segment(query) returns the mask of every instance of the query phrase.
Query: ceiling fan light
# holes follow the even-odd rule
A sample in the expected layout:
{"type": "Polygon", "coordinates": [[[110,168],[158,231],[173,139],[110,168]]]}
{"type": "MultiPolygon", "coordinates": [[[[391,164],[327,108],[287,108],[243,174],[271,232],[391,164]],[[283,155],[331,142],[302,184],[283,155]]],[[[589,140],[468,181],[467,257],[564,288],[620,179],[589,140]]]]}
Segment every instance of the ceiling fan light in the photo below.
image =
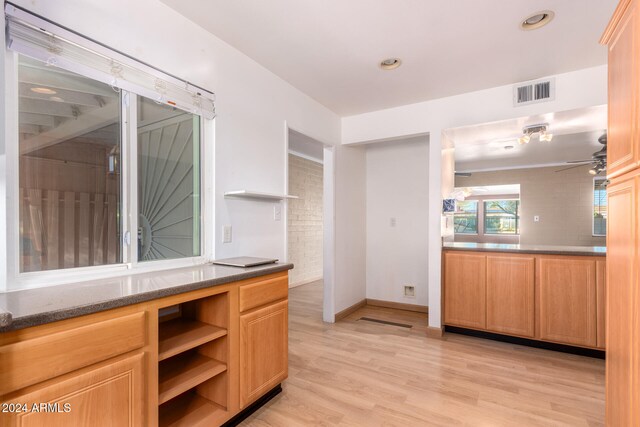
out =
{"type": "Polygon", "coordinates": [[[539,138],[540,141],[548,142],[552,142],[551,141],[553,137],[553,134],[545,132],[541,132],[539,138]]]}
{"type": "Polygon", "coordinates": [[[597,167],[595,167],[593,168],[588,171],[589,173],[590,174],[595,176],[596,175],[599,173],[597,167]]]}
{"type": "Polygon", "coordinates": [[[530,141],[530,137],[527,133],[526,135],[522,135],[522,136],[518,138],[518,141],[520,145],[526,144],[530,141]]]}

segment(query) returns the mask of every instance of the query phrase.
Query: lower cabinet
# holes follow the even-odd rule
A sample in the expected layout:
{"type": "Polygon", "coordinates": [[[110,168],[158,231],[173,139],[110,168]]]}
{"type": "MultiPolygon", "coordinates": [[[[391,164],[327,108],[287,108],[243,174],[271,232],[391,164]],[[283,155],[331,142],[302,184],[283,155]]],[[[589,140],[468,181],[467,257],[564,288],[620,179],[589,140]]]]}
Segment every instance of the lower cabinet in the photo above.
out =
{"type": "Polygon", "coordinates": [[[487,262],[487,330],[498,333],[514,335],[533,338],[535,334],[535,285],[534,276],[535,258],[531,256],[496,256],[488,255],[487,262]]]}
{"type": "Polygon", "coordinates": [[[486,256],[472,253],[445,252],[444,290],[445,294],[444,315],[445,324],[483,329],[486,327],[486,256]]]}
{"type": "Polygon", "coordinates": [[[242,409],[288,377],[288,301],[284,300],[240,315],[240,402],[242,409]]]}
{"type": "Polygon", "coordinates": [[[100,427],[141,426],[145,425],[144,418],[145,401],[144,368],[144,353],[139,353],[134,355],[114,360],[52,380],[30,391],[18,393],[3,401],[3,405],[29,405],[28,409],[17,406],[7,407],[9,412],[3,414],[1,425],[9,427],[52,427],[85,426],[100,427]]]}
{"type": "Polygon", "coordinates": [[[541,257],[538,264],[539,286],[539,315],[540,339],[583,346],[596,347],[597,342],[596,267],[595,260],[589,259],[568,257],[564,258],[553,258],[541,257]]]}
{"type": "Polygon", "coordinates": [[[577,346],[605,349],[605,257],[472,252],[468,251],[444,251],[444,305],[444,324],[496,333],[577,346]]]}

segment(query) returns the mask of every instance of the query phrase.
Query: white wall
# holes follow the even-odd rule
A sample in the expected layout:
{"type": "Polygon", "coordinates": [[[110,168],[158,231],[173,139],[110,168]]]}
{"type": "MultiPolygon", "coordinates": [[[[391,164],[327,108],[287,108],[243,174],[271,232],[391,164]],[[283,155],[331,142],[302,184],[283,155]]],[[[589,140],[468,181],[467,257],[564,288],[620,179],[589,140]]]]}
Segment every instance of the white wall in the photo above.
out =
{"type": "MultiPolygon", "coordinates": [[[[336,146],[335,151],[335,166],[336,170],[335,181],[335,234],[336,238],[335,257],[336,266],[335,293],[335,314],[363,300],[366,296],[366,202],[366,163],[364,147],[358,147],[336,146]]],[[[329,165],[325,161],[325,168],[329,165]]],[[[325,273],[325,283],[327,277],[325,273]]]]}
{"type": "Polygon", "coordinates": [[[390,143],[366,145],[366,298],[427,306],[428,302],[427,269],[428,165],[428,140],[426,136],[390,143]],[[415,298],[404,296],[404,285],[413,285],[415,289],[415,298]],[[395,218],[395,226],[391,226],[391,218],[395,218]]]}
{"type": "Polygon", "coordinates": [[[512,98],[512,84],[469,93],[342,118],[342,143],[346,145],[385,140],[397,140],[416,135],[429,134],[429,190],[428,245],[429,326],[439,328],[441,324],[441,245],[445,220],[441,214],[443,160],[448,158],[442,149],[449,150],[446,141],[442,141],[442,133],[445,129],[527,116],[601,105],[607,103],[607,66],[599,66],[554,76],[556,83],[556,95],[553,101],[514,108],[512,98]]]}
{"type": "MultiPolygon", "coordinates": [[[[238,51],[157,0],[57,0],[16,0],[17,5],[179,77],[216,92],[218,116],[215,121],[215,179],[210,184],[215,191],[215,221],[208,217],[204,224],[215,232],[215,256],[219,258],[243,254],[285,258],[285,221],[273,221],[273,203],[224,199],[224,191],[243,189],[277,193],[285,192],[286,132],[285,121],[292,128],[328,145],[340,144],[341,124],[339,117],[238,51]],[[221,244],[221,228],[227,224],[233,226],[233,243],[221,244]]],[[[336,199],[335,211],[361,213],[364,209],[364,200],[353,196],[348,189],[364,179],[360,168],[352,169],[349,161],[341,162],[339,157],[336,165],[347,169],[336,171],[336,188],[344,188],[336,199]]],[[[338,306],[347,304],[355,294],[364,297],[364,268],[352,270],[342,265],[344,259],[336,256],[336,285],[342,288],[336,298],[346,297],[345,301],[337,301],[338,306]]],[[[344,234],[336,232],[336,248],[364,247],[364,233],[348,229],[344,234]]],[[[342,229],[351,227],[343,224],[342,229]]]]}

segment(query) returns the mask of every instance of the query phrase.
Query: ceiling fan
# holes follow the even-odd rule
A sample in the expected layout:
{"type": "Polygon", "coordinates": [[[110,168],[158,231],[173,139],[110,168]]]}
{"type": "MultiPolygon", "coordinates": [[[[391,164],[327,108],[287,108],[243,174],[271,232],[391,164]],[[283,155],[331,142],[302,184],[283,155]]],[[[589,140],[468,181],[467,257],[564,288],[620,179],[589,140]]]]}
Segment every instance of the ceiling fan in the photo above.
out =
{"type": "Polygon", "coordinates": [[[606,133],[598,138],[598,142],[604,146],[600,150],[593,153],[591,160],[579,160],[569,161],[565,163],[571,164],[575,164],[577,165],[557,170],[556,172],[560,172],[588,165],[593,165],[589,172],[592,175],[597,175],[601,173],[606,170],[607,162],[607,135],[606,133]]]}

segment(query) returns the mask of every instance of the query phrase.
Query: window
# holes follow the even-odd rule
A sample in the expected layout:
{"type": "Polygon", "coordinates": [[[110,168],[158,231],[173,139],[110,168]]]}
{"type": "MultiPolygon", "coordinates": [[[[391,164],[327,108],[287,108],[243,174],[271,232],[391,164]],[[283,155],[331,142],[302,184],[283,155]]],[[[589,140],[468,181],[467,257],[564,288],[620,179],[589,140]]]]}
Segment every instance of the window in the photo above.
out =
{"type": "Polygon", "coordinates": [[[20,56],[18,68],[19,150],[18,178],[19,196],[19,222],[20,272],[27,272],[122,263],[121,232],[122,181],[118,167],[121,163],[121,110],[120,95],[108,85],[20,56]]]}
{"type": "Polygon", "coordinates": [[[484,202],[484,234],[508,234],[515,235],[519,234],[519,220],[520,216],[519,209],[519,200],[490,200],[484,202]]]}
{"type": "Polygon", "coordinates": [[[456,211],[454,214],[454,230],[456,234],[478,234],[478,201],[470,200],[464,201],[456,201],[456,211]]]}
{"type": "Polygon", "coordinates": [[[6,119],[7,199],[17,201],[7,206],[7,274],[10,287],[88,279],[111,272],[139,267],[157,269],[203,262],[210,244],[206,244],[202,227],[203,209],[212,210],[212,198],[203,196],[202,183],[212,173],[207,167],[205,141],[207,122],[215,117],[214,94],[148,66],[9,4],[5,9],[7,42],[6,69],[8,114],[6,119]]]}
{"type": "Polygon", "coordinates": [[[138,97],[138,104],[138,243],[138,260],[145,261],[200,256],[200,173],[200,117],[144,98],[138,97]]]}
{"type": "Polygon", "coordinates": [[[596,178],[594,180],[593,203],[593,236],[606,236],[607,214],[607,200],[606,179],[596,178]]]}

